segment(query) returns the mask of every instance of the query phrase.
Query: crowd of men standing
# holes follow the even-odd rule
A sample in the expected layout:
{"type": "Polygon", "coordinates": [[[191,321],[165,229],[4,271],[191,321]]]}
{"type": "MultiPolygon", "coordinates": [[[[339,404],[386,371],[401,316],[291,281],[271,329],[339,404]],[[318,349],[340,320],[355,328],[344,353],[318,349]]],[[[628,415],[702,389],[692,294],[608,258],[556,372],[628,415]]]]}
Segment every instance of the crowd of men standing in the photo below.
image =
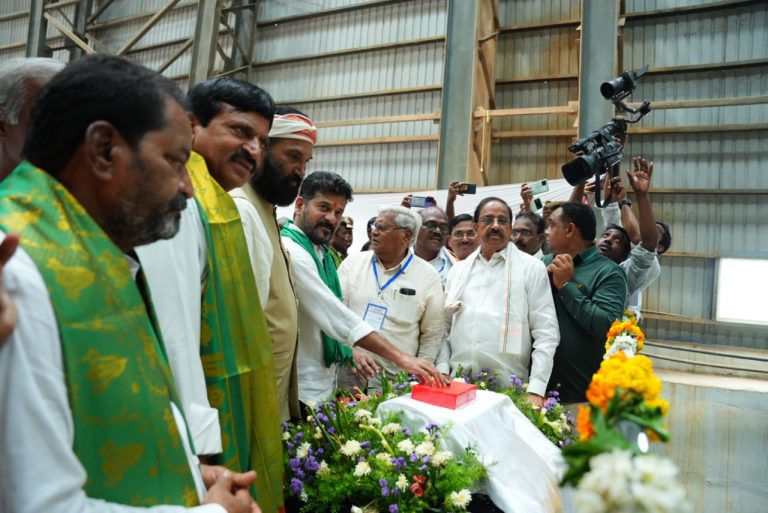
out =
{"type": "Polygon", "coordinates": [[[628,175],[640,212],[636,220],[620,179],[610,182],[618,202],[608,213],[612,223],[596,241],[594,210],[581,202],[582,188],[574,190],[574,201],[546,207],[544,218],[530,211],[516,215],[501,198],[483,198],[472,214],[454,215],[452,202],[461,189],[452,185],[446,212],[436,206],[418,211],[408,204],[384,206],[370,223],[367,251],[348,254],[353,220],[342,216],[354,190],[339,174],[321,171],[306,174],[318,133],[308,115],[275,103],[267,91],[247,82],[222,77],[198,84],[185,95],[168,79],[121,58],[96,54],[64,65],[48,59],[17,59],[0,65],[0,213],[2,284],[0,299],[0,458],[9,463],[0,474],[0,511],[134,511],[133,507],[158,507],[157,511],[277,512],[283,510],[281,422],[301,416],[306,405],[329,398],[338,386],[378,387],[380,373],[403,370],[439,387],[458,369],[486,368],[527,381],[530,402],[541,406],[548,390],[558,389],[565,403],[579,403],[601,358],[604,333],[627,306],[639,307],[639,293],[660,275],[657,256],[670,246],[669,228],[655,220],[648,197],[653,166],[639,158],[628,175]],[[293,219],[279,225],[274,209],[295,203],[293,219]]]}

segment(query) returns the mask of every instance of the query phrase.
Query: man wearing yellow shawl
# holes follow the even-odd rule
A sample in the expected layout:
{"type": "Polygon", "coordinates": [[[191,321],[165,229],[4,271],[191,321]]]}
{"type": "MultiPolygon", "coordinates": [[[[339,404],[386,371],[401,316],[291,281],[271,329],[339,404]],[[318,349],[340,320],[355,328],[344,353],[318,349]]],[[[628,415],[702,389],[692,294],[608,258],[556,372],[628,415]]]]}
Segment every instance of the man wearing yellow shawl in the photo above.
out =
{"type": "Polygon", "coordinates": [[[97,55],[77,59],[54,77],[33,110],[23,154],[26,158],[0,186],[0,231],[19,234],[20,247],[4,269],[3,288],[15,298],[20,322],[0,353],[0,458],[13,467],[0,478],[0,510],[16,512],[133,512],[142,507],[169,513],[191,508],[195,511],[241,513],[259,511],[247,491],[256,474],[233,474],[222,468],[201,467],[194,453],[169,368],[148,289],[132,248],[175,235],[192,186],[184,165],[189,154],[192,136],[180,91],[169,79],[117,57],[97,55]]]}
{"type": "Polygon", "coordinates": [[[242,213],[226,191],[245,183],[262,165],[262,152],[274,111],[274,103],[268,94],[253,84],[228,78],[219,78],[196,85],[189,93],[194,135],[191,156],[186,166],[194,186],[195,197],[176,238],[140,249],[139,256],[145,268],[153,294],[163,298],[158,307],[159,319],[166,339],[175,380],[179,388],[199,454],[236,471],[257,470],[258,476],[253,491],[264,512],[276,512],[282,506],[282,452],[272,349],[255,276],[265,273],[252,266],[241,220],[242,215],[257,215],[251,209],[242,213]]]}

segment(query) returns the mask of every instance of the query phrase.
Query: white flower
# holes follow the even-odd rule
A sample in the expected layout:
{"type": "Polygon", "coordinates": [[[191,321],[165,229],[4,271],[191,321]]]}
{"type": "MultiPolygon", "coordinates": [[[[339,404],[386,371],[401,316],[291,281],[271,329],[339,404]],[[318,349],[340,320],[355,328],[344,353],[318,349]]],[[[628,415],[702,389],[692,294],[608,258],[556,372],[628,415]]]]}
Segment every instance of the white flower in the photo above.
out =
{"type": "Polygon", "coordinates": [[[400,424],[396,423],[388,423],[388,424],[384,426],[381,430],[382,433],[386,435],[392,435],[396,434],[400,432],[402,428],[400,424]]]}
{"type": "Polygon", "coordinates": [[[403,451],[404,452],[409,455],[413,453],[414,451],[414,446],[411,440],[408,439],[400,441],[397,446],[399,450],[403,451]]]}
{"type": "Polygon", "coordinates": [[[291,439],[291,436],[289,432],[287,431],[282,433],[282,439],[283,441],[287,441],[291,439]]]}
{"type": "Polygon", "coordinates": [[[367,475],[371,473],[371,468],[368,462],[364,461],[357,463],[354,472],[354,476],[361,477],[367,475]]]}
{"type": "Polygon", "coordinates": [[[458,492],[451,492],[450,497],[451,501],[454,506],[459,508],[464,509],[468,506],[472,499],[472,496],[470,491],[466,489],[463,489],[458,492]]]}
{"type": "Polygon", "coordinates": [[[305,458],[308,454],[310,447],[311,449],[311,444],[308,442],[303,442],[296,450],[296,456],[299,458],[305,458]]]}
{"type": "Polygon", "coordinates": [[[590,464],[591,469],[582,479],[577,490],[576,499],[577,510],[581,513],[593,513],[643,511],[651,513],[682,513],[690,511],[690,507],[685,498],[685,492],[677,480],[677,468],[668,459],[653,455],[645,455],[634,457],[627,451],[615,450],[610,453],[601,454],[591,459],[590,464]]]}
{"type": "Polygon", "coordinates": [[[316,439],[320,439],[323,437],[323,433],[321,429],[319,427],[315,427],[315,432],[313,436],[316,439]]]}
{"type": "Polygon", "coordinates": [[[328,476],[330,473],[330,469],[328,465],[325,461],[326,460],[322,460],[319,465],[319,467],[317,473],[319,476],[324,477],[328,476]]]}
{"type": "Polygon", "coordinates": [[[302,489],[302,490],[300,494],[300,500],[303,502],[307,502],[308,500],[308,496],[305,489],[302,489]]]}
{"type": "Polygon", "coordinates": [[[369,418],[372,416],[371,412],[365,409],[360,409],[355,412],[354,418],[358,423],[364,419],[369,418]]]}
{"type": "Polygon", "coordinates": [[[391,461],[391,457],[388,453],[384,452],[383,453],[379,453],[375,455],[376,460],[386,466],[393,466],[393,463],[391,461]]]}
{"type": "Polygon", "coordinates": [[[345,444],[341,446],[340,451],[341,454],[351,457],[357,455],[362,449],[359,441],[353,440],[348,440],[345,444]]]}
{"type": "Polygon", "coordinates": [[[442,451],[438,452],[430,459],[433,466],[438,467],[442,466],[448,461],[453,458],[453,454],[449,451],[442,451]]]}
{"type": "Polygon", "coordinates": [[[368,419],[368,424],[372,426],[379,426],[383,423],[382,422],[379,418],[375,417],[371,417],[369,418],[368,419]]]}
{"type": "Polygon", "coordinates": [[[307,402],[306,400],[306,405],[313,410],[315,410],[317,406],[317,402],[312,400],[308,400],[307,402]]]}
{"type": "Polygon", "coordinates": [[[453,381],[462,383],[466,383],[466,380],[464,378],[460,377],[457,377],[453,378],[453,381]]]}
{"type": "Polygon", "coordinates": [[[363,513],[363,509],[360,508],[356,506],[352,506],[350,512],[351,513],[363,513]]]}
{"type": "Polygon", "coordinates": [[[427,440],[419,444],[415,449],[416,454],[421,457],[426,456],[431,456],[435,453],[435,449],[434,445],[431,441],[427,440]]]}
{"type": "Polygon", "coordinates": [[[313,415],[312,417],[311,415],[306,417],[306,421],[310,423],[314,420],[313,415]]]}
{"type": "Polygon", "coordinates": [[[399,474],[397,481],[396,480],[395,486],[403,492],[408,488],[409,484],[408,480],[404,474],[399,474]]]}
{"type": "Polygon", "coordinates": [[[394,393],[388,393],[386,397],[387,400],[392,399],[396,397],[396,394],[394,393]]]}

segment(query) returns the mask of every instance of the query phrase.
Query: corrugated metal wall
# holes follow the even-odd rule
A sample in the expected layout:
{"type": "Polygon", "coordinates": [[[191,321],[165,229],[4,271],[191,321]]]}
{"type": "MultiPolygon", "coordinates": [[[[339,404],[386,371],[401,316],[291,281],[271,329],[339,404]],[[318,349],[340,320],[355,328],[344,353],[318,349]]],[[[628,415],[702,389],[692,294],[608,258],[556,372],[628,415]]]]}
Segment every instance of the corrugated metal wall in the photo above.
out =
{"type": "MultiPolygon", "coordinates": [[[[647,291],[644,308],[649,311],[647,322],[648,334],[652,338],[747,347],[766,348],[768,332],[765,327],[716,323],[714,310],[717,274],[717,257],[723,255],[768,256],[768,129],[750,129],[749,125],[765,123],[768,118],[768,104],[662,109],[653,111],[642,123],[642,127],[692,127],[688,133],[661,133],[639,134],[630,137],[626,155],[642,154],[655,162],[653,205],[656,215],[667,221],[672,229],[673,243],[669,256],[662,256],[662,277],[647,291]],[[667,320],[670,316],[681,316],[680,320],[667,320]],[[735,125],[724,130],[717,125],[735,125]]],[[[768,93],[768,2],[757,2],[707,9],[700,2],[636,1],[628,1],[622,60],[625,68],[650,64],[652,73],[640,82],[633,100],[647,99],[658,102],[682,100],[724,99],[763,96],[768,93]],[[676,7],[697,7],[702,9],[686,12],[652,12],[676,7]]]]}
{"type": "MultiPolygon", "coordinates": [[[[495,65],[496,73],[496,107],[500,109],[565,106],[571,101],[578,101],[579,43],[577,29],[581,6],[580,0],[562,0],[543,2],[532,0],[501,0],[499,7],[501,30],[499,35],[495,65]]],[[[494,139],[489,177],[491,184],[515,183],[544,178],[560,178],[560,164],[568,158],[567,145],[571,136],[554,136],[551,131],[574,130],[575,116],[547,114],[543,115],[495,118],[492,131],[521,132],[537,131],[537,135],[518,134],[515,138],[494,139]]]]}
{"type": "MultiPolygon", "coordinates": [[[[0,60],[25,56],[29,18],[31,0],[3,0],[0,4],[0,60]]],[[[63,48],[66,43],[65,39],[58,30],[49,25],[47,32],[48,45],[52,48],[63,48]]],[[[75,5],[67,5],[53,15],[58,19],[74,18],[75,5]]],[[[69,53],[67,49],[61,49],[53,52],[53,57],[67,63],[69,59],[69,53]]]]}
{"type": "MultiPolygon", "coordinates": [[[[440,109],[446,17],[446,0],[414,0],[398,2],[288,2],[271,0],[262,2],[259,17],[255,82],[272,93],[278,102],[290,104],[306,113],[317,123],[387,116],[432,113],[440,109]],[[334,11],[340,7],[348,7],[357,3],[364,8],[334,11]]],[[[360,124],[321,128],[311,168],[335,171],[346,177],[358,192],[368,190],[409,190],[435,187],[438,125],[429,120],[382,124],[360,124]],[[392,137],[432,139],[418,142],[385,142],[392,137]]]]}

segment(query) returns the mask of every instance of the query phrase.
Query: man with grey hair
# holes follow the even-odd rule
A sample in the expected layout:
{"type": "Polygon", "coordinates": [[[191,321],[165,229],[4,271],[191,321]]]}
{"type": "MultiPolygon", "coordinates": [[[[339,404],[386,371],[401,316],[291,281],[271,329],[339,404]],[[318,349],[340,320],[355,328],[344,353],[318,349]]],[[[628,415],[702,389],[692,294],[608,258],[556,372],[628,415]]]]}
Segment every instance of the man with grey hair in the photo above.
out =
{"type": "Polygon", "coordinates": [[[15,58],[0,64],[0,181],[4,180],[21,161],[21,157],[26,131],[27,123],[33,105],[39,94],[51,78],[65,66],[62,62],[47,58],[15,58]]]}
{"type": "MultiPolygon", "coordinates": [[[[338,271],[344,303],[372,326],[374,330],[406,354],[419,357],[434,363],[439,351],[444,333],[444,316],[443,312],[444,296],[441,280],[436,270],[427,262],[415,256],[412,248],[421,224],[419,215],[402,206],[382,206],[371,231],[371,250],[351,255],[343,261],[338,271]]],[[[396,373],[398,369],[390,362],[374,357],[377,364],[390,374],[396,373]]],[[[375,387],[379,384],[373,381],[368,384],[375,387]]]]}

